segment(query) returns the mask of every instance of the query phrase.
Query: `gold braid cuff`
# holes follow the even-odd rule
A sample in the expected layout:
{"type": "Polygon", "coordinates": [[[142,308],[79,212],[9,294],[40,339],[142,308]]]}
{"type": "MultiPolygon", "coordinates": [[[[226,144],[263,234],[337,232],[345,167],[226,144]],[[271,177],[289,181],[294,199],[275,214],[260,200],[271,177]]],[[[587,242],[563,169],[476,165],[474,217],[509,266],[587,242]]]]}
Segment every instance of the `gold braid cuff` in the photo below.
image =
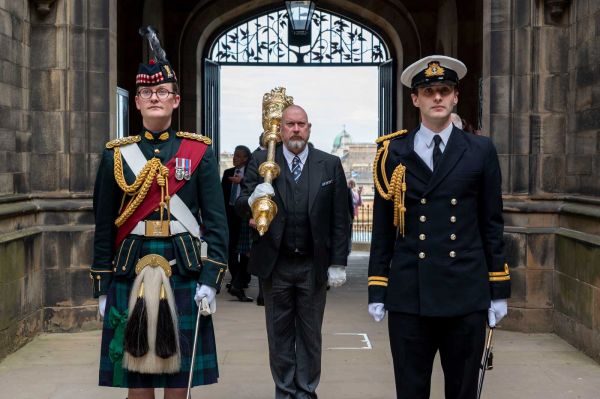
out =
{"type": "Polygon", "coordinates": [[[407,188],[406,183],[406,167],[402,164],[398,164],[393,171],[391,179],[388,180],[387,174],[385,168],[390,140],[396,137],[406,134],[407,130],[402,130],[381,137],[376,140],[377,144],[384,143],[377,151],[373,165],[373,178],[377,191],[383,199],[393,201],[394,205],[394,218],[393,220],[394,226],[398,227],[402,236],[404,236],[405,216],[406,209],[405,204],[405,196],[407,188]],[[378,177],[381,176],[381,181],[378,177]]]}
{"type": "Polygon", "coordinates": [[[156,158],[149,159],[140,172],[133,184],[128,185],[125,180],[121,155],[119,146],[114,147],[114,173],[115,179],[120,188],[124,191],[124,200],[127,195],[133,197],[124,210],[115,221],[115,226],[120,227],[131,216],[143,201],[155,179],[161,189],[161,200],[160,204],[161,210],[161,222],[163,214],[162,209],[166,209],[168,217],[170,220],[169,203],[170,197],[168,194],[168,180],[169,172],[168,168],[161,163],[160,159],[156,158]]]}

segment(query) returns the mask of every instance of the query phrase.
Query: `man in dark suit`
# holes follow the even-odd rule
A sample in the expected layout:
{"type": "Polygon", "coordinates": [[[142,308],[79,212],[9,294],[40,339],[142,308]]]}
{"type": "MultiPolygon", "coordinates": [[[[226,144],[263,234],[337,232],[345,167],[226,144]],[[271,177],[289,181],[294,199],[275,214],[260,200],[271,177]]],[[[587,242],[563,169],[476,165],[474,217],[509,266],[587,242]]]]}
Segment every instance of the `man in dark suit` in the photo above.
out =
{"type": "Polygon", "coordinates": [[[463,62],[444,56],[429,56],[409,66],[402,75],[401,82],[412,89],[412,100],[415,107],[419,108],[422,122],[419,128],[412,132],[400,131],[378,139],[380,144],[374,165],[377,191],[374,202],[374,220],[369,267],[369,313],[380,322],[389,311],[389,337],[394,363],[397,397],[409,399],[429,399],[432,365],[435,354],[439,351],[445,378],[446,399],[476,399],[479,366],[484,346],[486,320],[492,328],[507,314],[507,299],[510,295],[510,273],[504,258],[503,227],[500,166],[494,145],[489,138],[466,133],[451,124],[450,114],[458,101],[458,81],[467,73],[463,62]]]}
{"type": "Polygon", "coordinates": [[[311,125],[304,110],[295,104],[284,109],[281,124],[282,145],[277,145],[275,159],[281,170],[280,176],[274,180],[274,188],[258,175],[258,166],[266,160],[266,151],[262,151],[250,162],[242,187],[242,193],[236,204],[239,212],[246,215],[255,199],[269,194],[277,205],[278,211],[267,232],[260,238],[256,232],[252,243],[249,270],[262,279],[271,369],[276,388],[276,399],[315,398],[321,370],[321,329],[326,299],[326,284],[336,287],[345,283],[348,241],[348,190],[340,159],[308,145],[311,125]]]}
{"type": "Polygon", "coordinates": [[[225,170],[221,181],[229,230],[229,269],[231,276],[231,280],[227,290],[241,302],[252,302],[252,298],[246,296],[244,288],[250,278],[247,271],[248,256],[238,250],[240,238],[240,231],[244,230],[240,224],[245,221],[235,212],[235,203],[241,192],[241,182],[243,181],[246,167],[250,159],[251,155],[249,148],[241,145],[235,148],[233,158],[233,167],[225,170]]]}

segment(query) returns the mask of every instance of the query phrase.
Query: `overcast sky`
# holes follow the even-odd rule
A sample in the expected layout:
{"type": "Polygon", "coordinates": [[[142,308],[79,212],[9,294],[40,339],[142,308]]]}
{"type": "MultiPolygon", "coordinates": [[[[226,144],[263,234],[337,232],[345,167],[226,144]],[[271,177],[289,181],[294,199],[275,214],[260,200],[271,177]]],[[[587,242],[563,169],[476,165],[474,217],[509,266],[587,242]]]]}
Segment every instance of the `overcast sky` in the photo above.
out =
{"type": "Polygon", "coordinates": [[[236,145],[247,145],[252,151],[258,146],[258,137],[262,130],[262,98],[263,94],[278,86],[286,87],[286,94],[294,97],[294,103],[302,106],[307,112],[312,125],[310,141],[319,149],[330,153],[334,138],[345,125],[354,142],[372,142],[377,138],[378,118],[378,74],[377,67],[313,67],[221,66],[221,151],[232,152],[236,145]]]}

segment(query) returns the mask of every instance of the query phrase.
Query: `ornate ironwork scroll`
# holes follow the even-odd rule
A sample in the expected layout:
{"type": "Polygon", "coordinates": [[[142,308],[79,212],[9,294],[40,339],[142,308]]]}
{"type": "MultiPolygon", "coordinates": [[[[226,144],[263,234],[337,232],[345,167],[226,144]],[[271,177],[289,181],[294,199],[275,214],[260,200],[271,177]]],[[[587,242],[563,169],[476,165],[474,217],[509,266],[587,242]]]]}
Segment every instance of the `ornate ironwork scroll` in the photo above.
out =
{"type": "Polygon", "coordinates": [[[351,64],[370,65],[378,65],[390,58],[385,44],[375,32],[340,16],[323,10],[315,10],[312,20],[312,44],[305,46],[293,46],[288,43],[288,17],[286,9],[282,9],[249,20],[223,33],[214,43],[210,53],[210,59],[221,64],[254,64],[267,65],[271,64],[306,65],[347,65],[351,64]]]}

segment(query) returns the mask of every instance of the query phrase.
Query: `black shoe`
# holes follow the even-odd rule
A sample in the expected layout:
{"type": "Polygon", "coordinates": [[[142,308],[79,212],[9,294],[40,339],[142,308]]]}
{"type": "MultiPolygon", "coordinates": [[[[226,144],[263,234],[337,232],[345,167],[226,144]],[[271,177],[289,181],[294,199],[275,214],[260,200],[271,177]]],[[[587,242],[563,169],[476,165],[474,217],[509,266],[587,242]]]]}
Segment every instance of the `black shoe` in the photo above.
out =
{"type": "Polygon", "coordinates": [[[246,295],[243,289],[238,289],[234,287],[231,287],[229,293],[234,296],[241,302],[253,302],[253,298],[246,296],[246,295]]]}
{"type": "Polygon", "coordinates": [[[257,298],[256,302],[257,306],[264,306],[264,298],[262,297],[257,297],[257,298]]]}
{"type": "Polygon", "coordinates": [[[227,292],[230,292],[232,286],[231,283],[227,283],[226,286],[227,292]]]}

